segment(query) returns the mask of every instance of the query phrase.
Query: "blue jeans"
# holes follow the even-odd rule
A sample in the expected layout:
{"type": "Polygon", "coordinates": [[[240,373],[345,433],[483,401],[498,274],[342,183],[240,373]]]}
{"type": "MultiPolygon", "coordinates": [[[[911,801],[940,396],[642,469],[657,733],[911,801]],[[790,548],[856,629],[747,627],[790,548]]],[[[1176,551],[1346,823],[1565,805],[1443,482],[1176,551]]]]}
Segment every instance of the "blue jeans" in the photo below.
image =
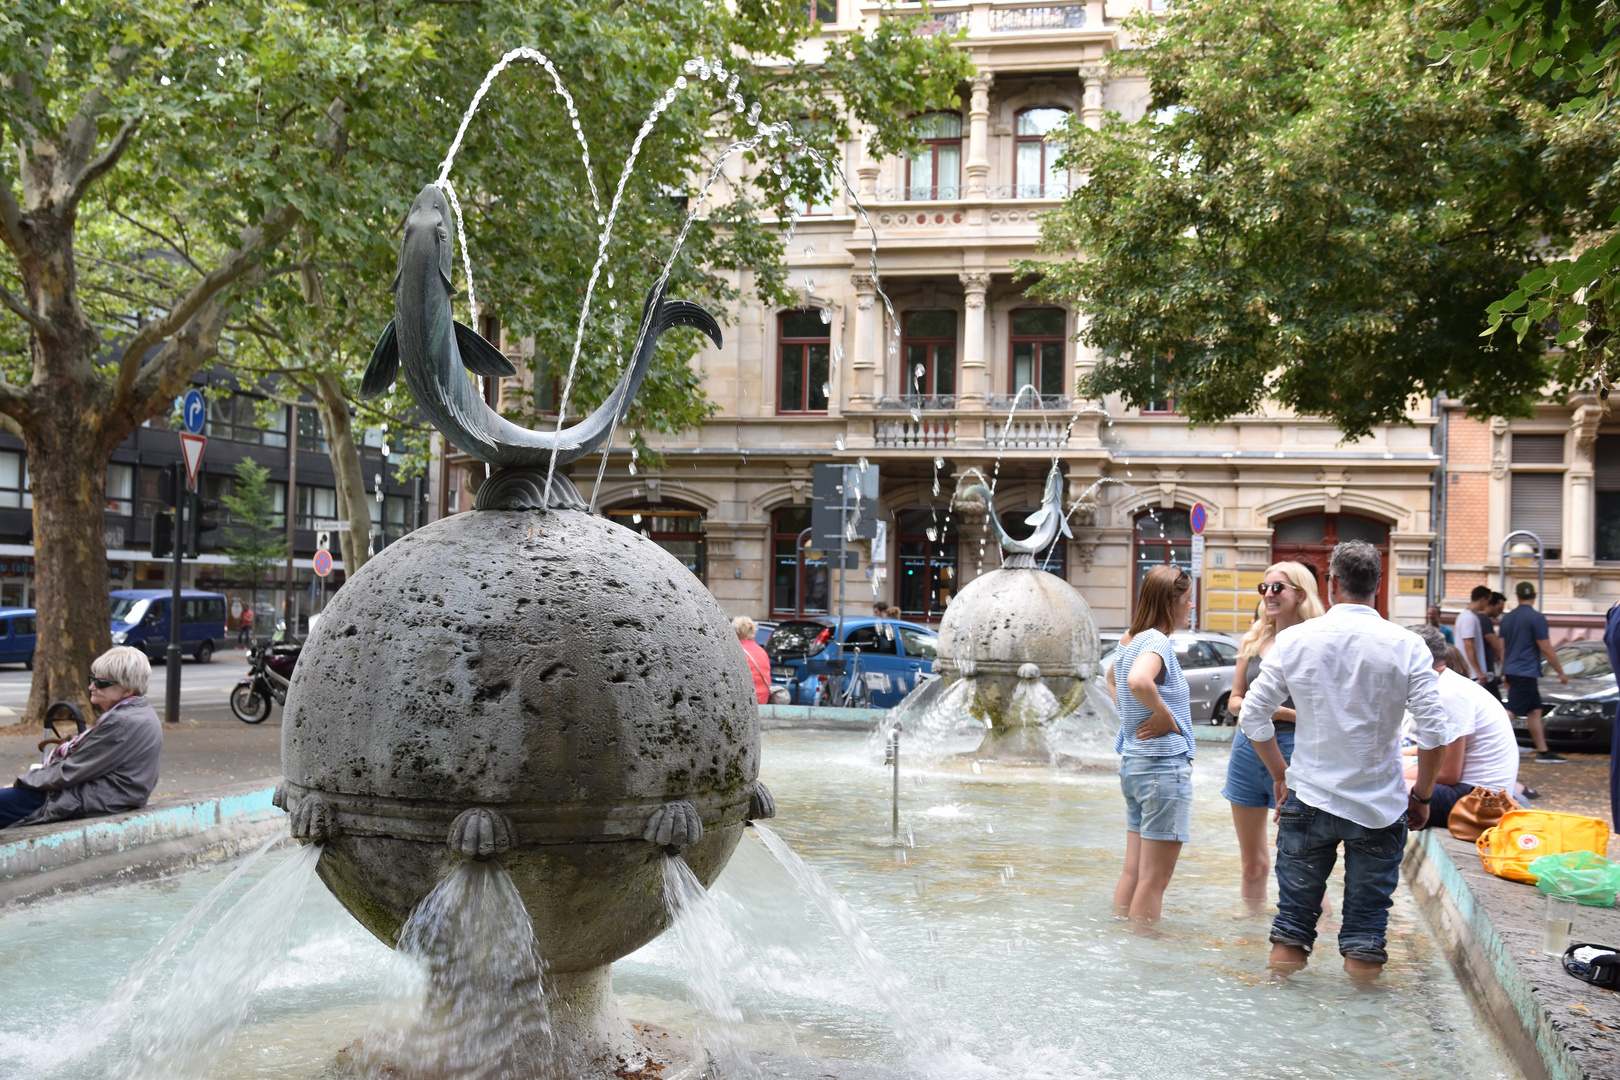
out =
{"type": "Polygon", "coordinates": [[[1122,757],[1119,774],[1126,805],[1127,832],[1138,832],[1143,840],[1189,842],[1192,799],[1192,761],[1187,755],[1168,755],[1163,757],[1122,757]]]}
{"type": "Polygon", "coordinates": [[[0,829],[9,826],[31,814],[46,802],[47,794],[15,786],[0,788],[0,829]]]}
{"type": "MultiPolygon", "coordinates": [[[[1253,743],[1239,730],[1234,736],[1228,767],[1227,778],[1221,794],[1226,800],[1236,805],[1253,808],[1273,808],[1275,796],[1271,774],[1259,757],[1253,743]]],[[[1289,727],[1276,729],[1275,740],[1286,762],[1291,762],[1296,729],[1289,727]]]]}
{"type": "Polygon", "coordinates": [[[1313,947],[1327,880],[1335,865],[1339,844],[1344,845],[1346,877],[1339,942],[1342,956],[1380,964],[1387,961],[1385,934],[1392,894],[1397,885],[1407,832],[1404,818],[1385,828],[1372,829],[1305,804],[1291,790],[1281,810],[1277,836],[1276,875],[1279,887],[1278,911],[1270,935],[1270,942],[1297,947],[1309,954],[1313,947]]]}

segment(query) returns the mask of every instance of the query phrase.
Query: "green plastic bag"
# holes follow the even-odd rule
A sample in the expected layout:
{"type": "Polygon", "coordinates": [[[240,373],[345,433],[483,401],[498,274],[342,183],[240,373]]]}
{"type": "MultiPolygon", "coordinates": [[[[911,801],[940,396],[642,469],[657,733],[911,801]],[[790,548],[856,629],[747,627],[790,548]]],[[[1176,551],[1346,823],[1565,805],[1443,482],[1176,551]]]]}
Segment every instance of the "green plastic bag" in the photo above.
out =
{"type": "Polygon", "coordinates": [[[1545,895],[1559,895],[1575,899],[1582,905],[1613,908],[1620,889],[1620,864],[1590,851],[1576,851],[1542,856],[1529,863],[1528,872],[1536,876],[1538,889],[1545,895]]]}

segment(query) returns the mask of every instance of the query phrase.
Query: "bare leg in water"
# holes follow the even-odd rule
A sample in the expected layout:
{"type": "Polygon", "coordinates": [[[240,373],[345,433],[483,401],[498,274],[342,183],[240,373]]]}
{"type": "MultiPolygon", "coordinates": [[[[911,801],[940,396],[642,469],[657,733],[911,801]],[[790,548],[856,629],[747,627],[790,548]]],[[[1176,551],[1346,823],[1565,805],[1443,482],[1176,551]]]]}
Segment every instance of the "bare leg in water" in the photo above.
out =
{"type": "Polygon", "coordinates": [[[1137,832],[1128,832],[1125,866],[1116,888],[1114,907],[1116,915],[1131,918],[1140,932],[1158,922],[1161,916],[1163,895],[1172,877],[1182,845],[1179,841],[1143,840],[1137,832]]]}

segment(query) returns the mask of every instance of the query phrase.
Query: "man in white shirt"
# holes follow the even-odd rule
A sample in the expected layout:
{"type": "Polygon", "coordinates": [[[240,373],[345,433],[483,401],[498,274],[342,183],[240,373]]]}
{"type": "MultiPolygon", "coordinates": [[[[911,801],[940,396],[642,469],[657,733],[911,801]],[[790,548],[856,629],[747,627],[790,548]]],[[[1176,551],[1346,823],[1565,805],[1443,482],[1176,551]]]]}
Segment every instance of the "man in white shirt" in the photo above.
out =
{"type": "Polygon", "coordinates": [[[1509,718],[1501,702],[1484,687],[1449,667],[1446,659],[1448,647],[1441,635],[1430,626],[1412,627],[1430,650],[1438,676],[1437,692],[1451,728],[1452,740],[1446,745],[1437,772],[1427,827],[1446,828],[1450,813],[1457,801],[1477,787],[1514,793],[1521,753],[1509,718]]]}
{"type": "Polygon", "coordinates": [[[1387,958],[1385,931],[1408,828],[1425,825],[1442,749],[1451,735],[1435,689],[1437,678],[1430,651],[1416,634],[1383,620],[1372,606],[1382,573],[1378,550],[1362,541],[1337,544],[1330,558],[1329,613],[1281,631],[1243,702],[1239,724],[1273,777],[1278,813],[1276,873],[1279,889],[1278,911],[1270,932],[1272,969],[1287,973],[1303,967],[1312,951],[1326,883],[1343,843],[1346,878],[1339,944],[1346,972],[1358,980],[1377,979],[1387,958]],[[1271,716],[1285,698],[1293,697],[1297,724],[1292,764],[1286,763],[1276,743],[1271,716]],[[1415,719],[1420,766],[1416,785],[1408,794],[1399,749],[1400,731],[1407,709],[1415,719]]]}
{"type": "Polygon", "coordinates": [[[1489,679],[1490,666],[1488,659],[1486,638],[1480,617],[1490,603],[1491,591],[1488,586],[1480,585],[1472,589],[1469,606],[1459,613],[1454,623],[1454,634],[1457,646],[1462,652],[1470,668],[1462,674],[1483,684],[1489,679]]]}

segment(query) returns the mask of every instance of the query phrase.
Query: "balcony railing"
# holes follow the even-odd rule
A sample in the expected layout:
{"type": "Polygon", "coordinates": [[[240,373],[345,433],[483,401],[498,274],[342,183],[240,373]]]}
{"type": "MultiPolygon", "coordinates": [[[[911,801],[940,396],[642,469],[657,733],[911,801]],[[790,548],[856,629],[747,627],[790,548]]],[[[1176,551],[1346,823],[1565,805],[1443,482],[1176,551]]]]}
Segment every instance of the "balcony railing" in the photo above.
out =
{"type": "Polygon", "coordinates": [[[958,399],[956,395],[931,394],[909,394],[897,396],[887,396],[878,398],[873,407],[878,410],[948,410],[957,408],[958,399]]]}
{"type": "Polygon", "coordinates": [[[926,417],[918,421],[907,419],[882,419],[874,421],[874,442],[877,447],[895,449],[929,449],[951,446],[955,441],[955,425],[953,419],[926,417]]]}
{"type": "Polygon", "coordinates": [[[1051,449],[1065,445],[1066,426],[1043,422],[1039,420],[1015,420],[1011,423],[986,423],[985,441],[988,445],[1000,449],[1051,449]]]}
{"type": "Polygon", "coordinates": [[[1075,189],[1074,185],[1063,183],[1052,183],[1048,184],[1008,184],[992,186],[988,193],[991,199],[1000,200],[1066,199],[1075,189]]]}
{"type": "MultiPolygon", "coordinates": [[[[968,16],[967,11],[940,11],[934,10],[919,24],[918,33],[922,35],[931,35],[941,33],[952,33],[967,26],[968,16]]],[[[919,14],[920,5],[902,3],[884,10],[884,16],[891,18],[913,16],[919,14]]]]}
{"type": "Polygon", "coordinates": [[[880,202],[927,202],[960,200],[965,195],[965,189],[959,184],[933,186],[925,185],[880,187],[876,189],[876,199],[880,202]]]}
{"type": "Polygon", "coordinates": [[[991,9],[991,32],[998,33],[1074,29],[1084,27],[1087,13],[1082,5],[1044,5],[1026,7],[996,8],[991,9]]]}
{"type": "MultiPolygon", "coordinates": [[[[1020,410],[1034,410],[1035,404],[1033,396],[1026,393],[1020,399],[1012,395],[989,395],[986,400],[986,407],[992,411],[1009,412],[1014,407],[1015,399],[1020,410]]],[[[1049,394],[1040,396],[1040,407],[1049,411],[1060,410],[1066,412],[1072,407],[1073,398],[1066,394],[1049,394]]]]}

